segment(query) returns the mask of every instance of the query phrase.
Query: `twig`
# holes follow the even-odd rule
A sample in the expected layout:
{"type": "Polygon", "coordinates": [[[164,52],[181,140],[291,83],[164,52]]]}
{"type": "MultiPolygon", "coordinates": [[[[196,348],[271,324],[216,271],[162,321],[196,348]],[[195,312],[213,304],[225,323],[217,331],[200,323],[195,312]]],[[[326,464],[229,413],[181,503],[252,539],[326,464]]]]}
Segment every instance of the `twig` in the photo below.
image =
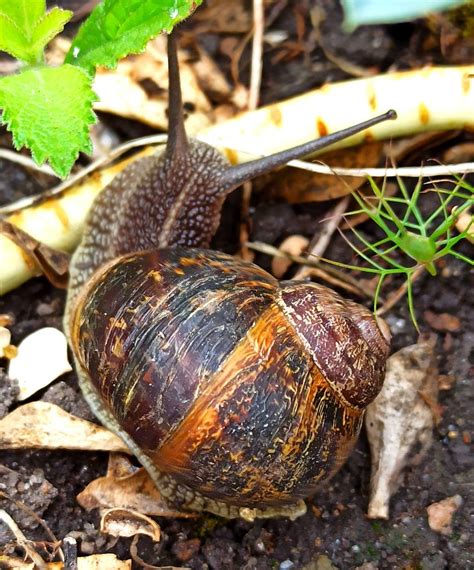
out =
{"type": "Polygon", "coordinates": [[[68,536],[63,539],[64,561],[64,570],[78,570],[77,551],[77,542],[72,536],[68,536]]]}
{"type": "Polygon", "coordinates": [[[16,163],[27,168],[53,177],[58,178],[58,175],[47,165],[37,165],[32,159],[21,154],[7,149],[0,149],[0,158],[16,163]]]}
{"type": "MultiPolygon", "coordinates": [[[[59,542],[57,538],[43,519],[32,509],[22,502],[12,497],[6,493],[0,490],[0,496],[14,504],[18,508],[24,511],[38,523],[45,531],[51,541],[55,543],[59,542]]],[[[1,470],[7,470],[12,473],[13,471],[4,466],[1,466],[1,470]]],[[[60,552],[61,560],[62,558],[62,553],[60,552]]]]}
{"type": "MultiPolygon", "coordinates": [[[[264,11],[263,0],[253,0],[253,18],[254,22],[252,47],[251,68],[248,102],[248,109],[253,110],[257,109],[260,91],[262,68],[263,45],[264,23],[264,11]]],[[[249,227],[250,205],[252,193],[252,182],[245,182],[243,188],[241,206],[240,227],[239,231],[240,253],[243,259],[251,261],[253,257],[246,245],[249,239],[249,227]]]]}
{"type": "Polygon", "coordinates": [[[13,519],[4,509],[0,509],[0,520],[4,522],[7,527],[8,527],[15,537],[18,543],[25,551],[35,565],[39,570],[46,570],[46,564],[39,554],[36,552],[13,519]]]}
{"type": "Polygon", "coordinates": [[[249,110],[253,110],[257,108],[260,94],[261,78],[262,74],[263,52],[264,20],[264,11],[263,0],[253,0],[253,21],[254,21],[252,46],[251,67],[249,93],[248,106],[249,110]]]}
{"type": "Polygon", "coordinates": [[[357,295],[364,297],[371,298],[371,294],[366,290],[351,276],[325,264],[300,256],[293,255],[282,251],[275,247],[262,242],[247,242],[247,247],[256,251],[276,257],[280,257],[288,259],[296,263],[307,266],[313,269],[312,273],[325,280],[357,295]]]}
{"type": "Polygon", "coordinates": [[[383,177],[415,177],[415,178],[457,174],[464,174],[474,172],[474,162],[461,163],[452,165],[444,165],[411,167],[355,168],[344,168],[327,166],[322,163],[317,164],[299,160],[293,160],[287,165],[315,173],[322,174],[329,174],[339,176],[360,176],[383,177]]]}
{"type": "MultiPolygon", "coordinates": [[[[337,228],[348,206],[350,199],[349,195],[340,200],[326,220],[317,240],[311,247],[308,256],[318,259],[322,257],[327,247],[334,232],[337,228]]],[[[310,272],[307,266],[303,266],[298,269],[293,278],[294,279],[304,279],[309,276],[310,272]]]]}

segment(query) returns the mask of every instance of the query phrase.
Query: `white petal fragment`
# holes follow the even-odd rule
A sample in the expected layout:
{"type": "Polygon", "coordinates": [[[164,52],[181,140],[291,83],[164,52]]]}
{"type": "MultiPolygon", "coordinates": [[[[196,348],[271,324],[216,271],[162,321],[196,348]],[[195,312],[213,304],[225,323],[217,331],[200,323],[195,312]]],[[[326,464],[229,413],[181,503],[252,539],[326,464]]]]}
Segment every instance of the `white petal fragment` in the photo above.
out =
{"type": "Polygon", "coordinates": [[[67,341],[65,335],[57,329],[52,327],[47,327],[34,332],[27,337],[19,344],[17,356],[10,361],[8,372],[10,378],[17,381],[19,386],[19,393],[18,400],[25,400],[63,374],[72,370],[67,357],[67,341]]]}
{"type": "Polygon", "coordinates": [[[365,420],[372,458],[371,493],[367,517],[387,519],[389,515],[389,503],[391,495],[396,492],[402,470],[413,459],[419,460],[431,445],[434,420],[434,410],[437,399],[437,375],[434,366],[434,339],[424,339],[415,344],[404,348],[390,357],[387,364],[386,378],[382,391],[373,403],[368,407],[365,420]],[[411,455],[416,445],[421,449],[414,459],[411,455]]]}

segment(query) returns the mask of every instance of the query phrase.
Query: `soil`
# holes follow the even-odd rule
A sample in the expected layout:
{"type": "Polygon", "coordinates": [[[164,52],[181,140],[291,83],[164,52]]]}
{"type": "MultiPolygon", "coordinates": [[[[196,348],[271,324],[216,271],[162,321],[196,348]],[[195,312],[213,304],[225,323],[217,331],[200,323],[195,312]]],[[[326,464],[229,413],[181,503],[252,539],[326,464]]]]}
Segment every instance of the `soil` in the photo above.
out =
{"type": "MultiPolygon", "coordinates": [[[[215,570],[356,568],[462,569],[474,567],[474,457],[472,446],[474,419],[472,412],[474,331],[472,327],[473,303],[472,284],[467,266],[456,259],[448,258],[436,278],[424,277],[415,284],[416,309],[421,331],[437,334],[437,362],[440,374],[454,378],[451,388],[440,393],[441,416],[428,457],[405,470],[400,490],[393,496],[389,521],[370,521],[366,516],[370,470],[370,454],[364,433],[348,462],[323,490],[307,501],[308,513],[295,521],[280,519],[254,522],[228,521],[207,514],[194,520],[159,519],[163,537],[157,545],[145,537],[139,539],[138,554],[150,564],[215,570]],[[454,516],[451,534],[445,535],[434,532],[428,527],[426,506],[458,493],[464,502],[454,516]],[[453,333],[433,329],[425,319],[427,312],[453,314],[461,324],[453,333]]],[[[360,67],[375,67],[382,71],[392,68],[417,68],[429,62],[451,63],[463,50],[442,51],[434,22],[420,21],[404,25],[364,27],[348,37],[340,28],[340,10],[333,0],[276,2],[270,10],[281,9],[268,29],[286,30],[293,41],[297,36],[298,13],[307,22],[303,35],[307,52],[270,66],[271,54],[266,52],[262,90],[264,102],[285,98],[325,82],[349,77],[341,68],[326,59],[311,33],[308,9],[322,6],[328,15],[320,30],[326,50],[360,67]]],[[[89,482],[105,473],[107,457],[105,453],[26,451],[0,452],[0,490],[36,513],[60,540],[69,534],[77,538],[81,555],[111,551],[123,559],[130,558],[131,539],[115,539],[98,532],[99,514],[83,510],[74,498],[89,482]]],[[[0,299],[0,313],[12,314],[15,322],[11,328],[15,344],[32,331],[48,325],[60,328],[65,296],[39,277],[0,299]]],[[[321,206],[269,203],[258,194],[252,204],[252,239],[277,244],[294,230],[312,237],[321,215],[321,206]]],[[[81,417],[94,420],[78,389],[74,373],[69,374],[33,397],[58,404],[62,408],[81,417]]],[[[22,170],[1,161],[0,199],[5,203],[17,198],[21,189],[37,193],[44,182],[30,179],[22,170]]],[[[393,351],[416,341],[417,335],[404,302],[400,303],[386,316],[393,333],[393,351]]],[[[215,241],[215,246],[234,252],[237,246],[236,223],[240,215],[238,194],[227,202],[223,225],[215,241]]],[[[37,518],[10,500],[2,500],[0,506],[6,509],[30,540],[43,541],[49,540],[37,518]]],[[[0,415],[4,415],[15,408],[15,388],[0,371],[0,415]]],[[[4,553],[22,552],[5,526],[0,525],[0,545],[4,553]]],[[[348,259],[347,245],[337,236],[326,255],[333,259],[348,259]]],[[[242,80],[247,78],[249,51],[241,58],[242,80]]],[[[447,145],[429,149],[429,156],[440,156],[447,145]]],[[[468,133],[457,133],[456,143],[472,139],[468,133]]],[[[215,36],[206,34],[207,45],[219,45],[215,36]]],[[[255,260],[268,268],[269,259],[259,254],[255,260]]],[[[370,236],[373,229],[366,223],[360,228],[370,236]]],[[[468,245],[463,245],[464,254],[468,255],[468,245]]],[[[109,126],[117,119],[108,118],[109,126]]],[[[126,121],[117,129],[122,132],[126,121]]]]}

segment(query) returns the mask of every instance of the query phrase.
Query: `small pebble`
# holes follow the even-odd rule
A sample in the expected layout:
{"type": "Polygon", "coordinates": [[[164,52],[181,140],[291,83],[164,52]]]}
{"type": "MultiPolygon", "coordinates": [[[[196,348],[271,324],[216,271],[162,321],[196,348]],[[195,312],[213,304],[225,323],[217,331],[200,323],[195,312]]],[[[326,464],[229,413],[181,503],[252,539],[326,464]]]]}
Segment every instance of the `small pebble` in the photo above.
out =
{"type": "Polygon", "coordinates": [[[279,570],[290,570],[294,568],[294,563],[290,560],[288,559],[280,563],[279,570]]]}

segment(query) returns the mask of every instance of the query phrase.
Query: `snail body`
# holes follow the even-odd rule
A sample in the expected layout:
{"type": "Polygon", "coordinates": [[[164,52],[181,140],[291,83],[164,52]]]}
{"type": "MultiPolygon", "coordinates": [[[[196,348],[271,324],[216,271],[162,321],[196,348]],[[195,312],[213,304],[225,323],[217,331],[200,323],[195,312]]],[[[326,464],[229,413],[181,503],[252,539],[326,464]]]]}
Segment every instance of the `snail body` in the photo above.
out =
{"type": "Polygon", "coordinates": [[[224,516],[302,514],[302,501],[333,475],[349,455],[359,433],[365,407],[374,399],[382,386],[389,344],[368,310],[320,285],[293,281],[280,282],[255,265],[206,249],[218,225],[224,197],[244,180],[293,158],[312,151],[306,146],[234,168],[210,146],[185,139],[175,47],[172,35],[169,45],[170,86],[174,91],[168,146],[163,154],[138,160],[105,188],[92,207],[81,244],[72,259],[65,325],[72,346],[83,393],[101,421],[125,439],[169,502],[181,508],[207,510],[224,516]]]}

